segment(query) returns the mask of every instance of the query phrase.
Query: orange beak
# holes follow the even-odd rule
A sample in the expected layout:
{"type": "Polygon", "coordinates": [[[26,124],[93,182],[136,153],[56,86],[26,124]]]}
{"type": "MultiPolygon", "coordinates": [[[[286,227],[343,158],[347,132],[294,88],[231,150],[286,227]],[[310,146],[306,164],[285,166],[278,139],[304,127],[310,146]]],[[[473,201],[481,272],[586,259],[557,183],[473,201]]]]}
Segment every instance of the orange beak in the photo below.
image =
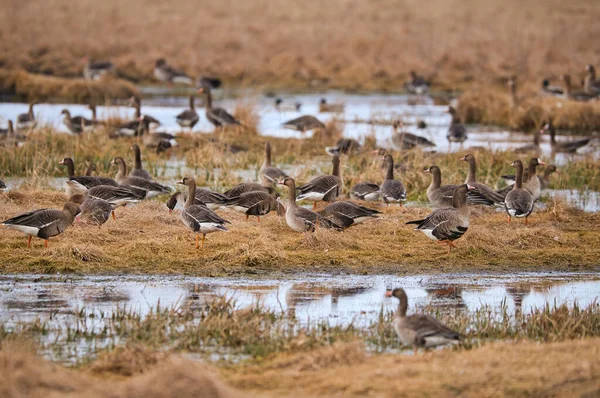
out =
{"type": "Polygon", "coordinates": [[[392,297],[392,290],[387,290],[385,293],[385,297],[392,297]]]}
{"type": "Polygon", "coordinates": [[[462,161],[466,161],[466,156],[464,156],[459,159],[462,161]]]}

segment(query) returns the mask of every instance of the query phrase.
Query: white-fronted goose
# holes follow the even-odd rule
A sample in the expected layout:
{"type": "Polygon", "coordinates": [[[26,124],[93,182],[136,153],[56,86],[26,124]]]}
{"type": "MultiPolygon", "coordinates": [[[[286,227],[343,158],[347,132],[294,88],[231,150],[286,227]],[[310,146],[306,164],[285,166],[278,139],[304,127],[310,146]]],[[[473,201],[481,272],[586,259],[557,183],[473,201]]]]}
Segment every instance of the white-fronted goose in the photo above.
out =
{"type": "Polygon", "coordinates": [[[167,64],[166,60],[162,58],[155,60],[154,77],[159,81],[173,84],[177,84],[194,85],[194,80],[183,72],[174,68],[167,64]]]}
{"type": "Polygon", "coordinates": [[[398,132],[398,129],[402,127],[403,123],[397,120],[393,122],[394,135],[393,133],[392,137],[392,141],[397,147],[401,149],[408,150],[418,146],[421,147],[435,147],[436,144],[425,138],[411,133],[405,132],[398,132]]]}
{"type": "Polygon", "coordinates": [[[559,96],[559,97],[564,95],[564,91],[563,88],[559,87],[560,86],[551,85],[549,79],[543,79],[542,84],[541,93],[544,95],[559,96]]]}
{"type": "Polygon", "coordinates": [[[354,185],[350,190],[350,195],[352,198],[367,201],[379,201],[381,194],[379,185],[367,181],[354,185]]]}
{"type": "Polygon", "coordinates": [[[230,198],[227,198],[225,206],[246,215],[246,219],[247,221],[249,216],[256,216],[260,223],[260,216],[266,215],[270,212],[276,210],[277,207],[276,198],[269,193],[261,191],[252,191],[244,193],[239,196],[230,198]]]}
{"type": "Polygon", "coordinates": [[[477,182],[476,171],[476,159],[472,154],[468,154],[460,159],[462,161],[468,162],[469,166],[469,169],[465,183],[474,188],[473,194],[479,196],[483,199],[487,200],[489,206],[503,205],[504,200],[504,196],[486,185],[481,183],[477,182]]]}
{"type": "Polygon", "coordinates": [[[431,316],[420,314],[406,315],[408,307],[408,299],[405,292],[401,287],[395,289],[386,291],[386,296],[398,298],[400,302],[393,321],[393,326],[399,339],[403,344],[415,347],[431,348],[437,346],[452,344],[458,344],[463,336],[454,331],[431,316]]]}
{"type": "Polygon", "coordinates": [[[195,180],[190,177],[184,177],[178,184],[188,187],[188,193],[184,208],[181,214],[181,219],[184,225],[195,233],[196,237],[196,249],[202,248],[205,240],[205,236],[210,233],[222,231],[228,231],[224,224],[231,223],[221,217],[204,205],[196,204],[195,194],[196,186],[195,180]],[[199,234],[202,234],[202,240],[201,245],[199,245],[199,234]]]}
{"type": "Polygon", "coordinates": [[[61,114],[64,115],[63,122],[70,132],[74,134],[79,134],[93,130],[93,121],[82,116],[78,116],[72,117],[70,111],[67,109],[63,109],[61,114]]]}
{"type": "Polygon", "coordinates": [[[380,211],[368,208],[349,201],[337,201],[328,205],[322,210],[318,212],[322,217],[330,219],[336,224],[344,228],[361,223],[369,219],[378,218],[380,211]]]}
{"type": "Polygon", "coordinates": [[[342,228],[329,219],[321,217],[319,214],[303,207],[298,206],[296,202],[296,188],[294,178],[288,177],[278,184],[287,186],[289,189],[289,198],[285,213],[286,222],[291,229],[298,232],[314,232],[317,223],[322,227],[331,229],[342,230],[342,228]]]}
{"type": "Polygon", "coordinates": [[[344,154],[348,154],[359,151],[361,146],[359,142],[353,139],[345,138],[340,138],[337,142],[335,146],[331,147],[326,147],[325,152],[331,156],[344,154]]]}
{"type": "Polygon", "coordinates": [[[50,209],[41,209],[25,213],[9,219],[0,224],[9,228],[22,232],[28,236],[28,247],[31,247],[31,243],[32,237],[37,237],[44,240],[44,246],[48,248],[48,238],[61,234],[73,221],[75,217],[80,211],[79,207],[76,203],[66,202],[62,210],[50,209]]]}
{"type": "Polygon", "coordinates": [[[83,59],[84,64],[83,71],[83,77],[87,80],[98,80],[104,75],[112,71],[114,66],[111,62],[105,61],[92,62],[88,56],[85,56],[83,59]]]}
{"type": "Polygon", "coordinates": [[[75,176],[74,169],[74,161],[70,158],[65,158],[58,163],[67,167],[69,180],[68,179],[66,191],[69,196],[77,194],[85,194],[85,191],[95,186],[101,185],[105,185],[117,187],[119,184],[114,180],[109,178],[93,176],[75,176]]]}
{"type": "Polygon", "coordinates": [[[259,178],[261,182],[265,186],[272,186],[276,184],[284,178],[287,177],[287,174],[278,168],[271,165],[271,144],[267,141],[265,144],[265,157],[262,165],[259,171],[259,178]]]}
{"type": "Polygon", "coordinates": [[[141,98],[137,96],[130,97],[130,104],[134,107],[135,111],[135,119],[139,122],[143,122],[147,130],[151,130],[156,128],[161,125],[159,120],[145,113],[142,114],[141,109],[141,98]]]}
{"type": "Polygon", "coordinates": [[[137,144],[133,144],[131,148],[133,150],[135,159],[134,166],[129,175],[133,177],[138,177],[147,180],[152,180],[151,175],[147,171],[143,169],[141,158],[141,152],[139,147],[137,144]]]}
{"type": "Polygon", "coordinates": [[[111,204],[103,200],[90,197],[86,194],[86,195],[77,194],[70,197],[69,201],[78,204],[80,207],[81,212],[76,216],[76,220],[90,225],[95,225],[99,227],[108,221],[113,210],[111,204]]]}
{"type": "Polygon", "coordinates": [[[548,165],[545,169],[542,177],[540,177],[540,182],[542,190],[547,188],[550,184],[550,177],[552,173],[559,173],[559,171],[555,165],[548,165]]]}
{"type": "Polygon", "coordinates": [[[94,163],[90,163],[87,168],[85,174],[85,176],[93,176],[97,169],[96,165],[94,163]]]}
{"type": "Polygon", "coordinates": [[[525,224],[528,225],[528,216],[533,212],[534,206],[534,201],[530,192],[523,188],[523,165],[520,160],[516,160],[511,164],[516,170],[516,181],[512,190],[506,195],[505,204],[505,209],[508,216],[506,220],[510,223],[512,217],[520,218],[525,217],[525,224]]]}
{"type": "Polygon", "coordinates": [[[127,176],[127,167],[124,159],[120,157],[116,157],[112,162],[118,166],[118,171],[114,179],[121,185],[131,190],[135,194],[143,198],[148,199],[163,194],[168,194],[171,190],[170,188],[149,180],[133,176],[127,176]]]}
{"type": "Polygon", "coordinates": [[[143,120],[145,116],[143,115],[138,119],[141,121],[138,135],[142,137],[142,142],[145,147],[155,149],[157,153],[163,152],[172,147],[177,146],[176,136],[165,132],[150,131],[147,125],[143,120]]]}
{"type": "Polygon", "coordinates": [[[102,121],[99,121],[97,118],[97,108],[95,104],[91,103],[89,104],[88,105],[88,110],[89,108],[92,113],[92,117],[91,120],[93,125],[96,126],[102,125],[106,124],[102,121]]]}
{"type": "Polygon", "coordinates": [[[428,216],[424,219],[407,222],[406,224],[417,224],[416,231],[420,231],[428,237],[438,243],[448,245],[448,252],[452,247],[456,247],[453,241],[462,237],[469,227],[469,210],[467,204],[467,191],[472,188],[465,183],[454,190],[452,201],[452,207],[445,207],[435,210],[428,216]]]}
{"type": "MultiPolygon", "coordinates": [[[[540,197],[541,193],[541,182],[540,178],[536,174],[536,170],[537,166],[546,164],[538,158],[530,158],[528,169],[524,171],[523,180],[523,188],[529,191],[535,201],[540,197]]],[[[516,181],[516,175],[503,175],[502,178],[508,181],[516,181]]],[[[500,191],[502,194],[507,195],[513,188],[509,186],[500,191]]]]}
{"type": "Polygon", "coordinates": [[[332,160],[333,168],[331,175],[324,175],[313,178],[309,183],[305,184],[298,188],[299,192],[297,198],[298,201],[306,200],[313,202],[313,210],[316,210],[316,204],[320,201],[325,201],[329,202],[334,201],[337,197],[341,195],[343,188],[343,182],[340,173],[340,161],[338,156],[334,156],[332,160]]]}
{"type": "Polygon", "coordinates": [[[283,123],[282,127],[289,129],[295,130],[304,133],[304,132],[316,129],[325,129],[325,125],[315,117],[311,115],[304,115],[297,118],[288,121],[283,123]]]}
{"type": "Polygon", "coordinates": [[[600,80],[596,80],[596,74],[594,66],[589,63],[586,67],[587,74],[584,80],[584,90],[589,93],[596,94],[596,95],[600,94],[600,80]]]}
{"type": "Polygon", "coordinates": [[[448,113],[450,113],[452,117],[451,123],[448,130],[447,134],[447,138],[450,143],[454,142],[463,143],[467,138],[467,132],[465,126],[461,122],[460,118],[457,114],[456,109],[451,106],[448,109],[448,113]]]}
{"type": "Polygon", "coordinates": [[[571,79],[570,75],[566,74],[561,76],[565,84],[565,92],[564,94],[567,99],[578,101],[588,101],[597,97],[598,97],[599,93],[592,93],[584,91],[572,91],[571,83],[571,79]]]}
{"type": "Polygon", "coordinates": [[[115,207],[125,206],[130,203],[135,203],[144,198],[127,187],[119,186],[99,185],[90,188],[84,193],[85,198],[88,198],[96,200],[101,200],[107,202],[111,205],[113,219],[117,218],[114,211],[115,207]]]}
{"type": "Polygon", "coordinates": [[[293,111],[298,112],[301,110],[302,104],[299,102],[295,102],[294,104],[288,103],[283,102],[282,98],[276,98],[275,101],[275,106],[276,110],[281,111],[293,111]]]}
{"type": "Polygon", "coordinates": [[[392,156],[388,154],[383,157],[385,163],[387,168],[385,180],[380,187],[381,196],[383,200],[386,204],[394,203],[398,203],[402,206],[402,202],[406,201],[406,190],[402,182],[399,180],[394,179],[394,162],[392,156]]]}
{"type": "Polygon", "coordinates": [[[190,95],[189,100],[189,106],[190,108],[183,111],[176,116],[176,121],[180,127],[184,128],[188,127],[191,131],[196,124],[197,124],[199,120],[199,116],[195,109],[194,100],[195,102],[195,97],[192,95],[190,95]]]}
{"type": "Polygon", "coordinates": [[[530,153],[532,152],[538,154],[541,152],[540,144],[541,142],[541,133],[539,130],[535,130],[533,134],[533,143],[519,147],[514,150],[515,153],[523,154],[524,153],[530,153]]]}
{"type": "Polygon", "coordinates": [[[426,192],[427,197],[433,206],[439,208],[452,206],[452,201],[454,192],[458,187],[458,185],[441,185],[441,169],[437,166],[432,166],[424,170],[424,173],[430,173],[432,176],[432,181],[426,192]]]}
{"type": "Polygon", "coordinates": [[[234,125],[243,126],[243,124],[233,116],[224,109],[219,107],[215,108],[213,107],[212,96],[212,91],[207,88],[202,87],[198,89],[198,93],[206,95],[206,106],[205,104],[206,111],[205,111],[207,119],[215,126],[215,128],[219,127],[223,128],[230,125],[234,125]]]}
{"type": "Polygon", "coordinates": [[[0,145],[6,147],[16,146],[20,146],[27,140],[27,136],[23,134],[17,134],[14,129],[14,126],[12,120],[8,120],[6,129],[0,129],[0,145]]]}
{"type": "MultiPolygon", "coordinates": [[[[209,189],[201,188],[196,188],[195,192],[196,204],[203,204],[207,206],[210,210],[216,210],[221,207],[225,205],[228,199],[225,195],[216,192],[209,189]]],[[[169,199],[166,204],[170,211],[171,211],[176,207],[179,202],[184,203],[187,199],[187,192],[183,191],[174,193],[169,199]]]]}
{"type": "Polygon", "coordinates": [[[267,192],[276,197],[276,192],[274,188],[265,186],[259,183],[250,182],[248,183],[241,183],[235,186],[229,190],[223,193],[224,197],[231,198],[236,197],[241,195],[244,193],[254,191],[260,191],[267,192]]]}
{"type": "Polygon", "coordinates": [[[576,153],[578,149],[588,145],[592,138],[586,138],[578,140],[561,142],[556,142],[556,131],[552,123],[553,122],[547,122],[542,128],[541,133],[550,133],[550,138],[551,148],[553,153],[576,153]]]}
{"type": "Polygon", "coordinates": [[[319,112],[322,113],[340,113],[344,112],[345,105],[342,103],[328,103],[326,99],[325,98],[321,98],[319,105],[319,112]]]}
{"type": "Polygon", "coordinates": [[[196,83],[197,88],[201,87],[213,90],[218,88],[221,87],[222,83],[221,79],[212,77],[205,76],[201,76],[196,83]]]}
{"type": "Polygon", "coordinates": [[[411,70],[409,73],[410,79],[404,85],[406,90],[410,93],[420,95],[425,94],[429,91],[430,82],[422,76],[418,76],[416,72],[411,70]]]}
{"type": "Polygon", "coordinates": [[[19,114],[17,118],[17,129],[22,130],[30,130],[35,128],[37,124],[33,110],[34,105],[38,102],[29,103],[28,113],[19,114]]]}

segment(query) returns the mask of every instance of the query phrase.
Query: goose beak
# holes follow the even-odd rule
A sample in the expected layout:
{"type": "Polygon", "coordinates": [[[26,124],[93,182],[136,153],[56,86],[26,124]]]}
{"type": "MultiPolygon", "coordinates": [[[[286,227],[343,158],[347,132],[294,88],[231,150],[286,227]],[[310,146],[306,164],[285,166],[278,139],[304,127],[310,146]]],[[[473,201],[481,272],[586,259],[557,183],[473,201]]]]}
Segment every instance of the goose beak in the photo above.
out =
{"type": "Polygon", "coordinates": [[[277,185],[285,185],[284,182],[284,180],[282,180],[278,182],[277,181],[277,185]]]}
{"type": "Polygon", "coordinates": [[[430,172],[429,168],[428,168],[424,170],[423,173],[427,174],[431,173],[430,172]]]}
{"type": "Polygon", "coordinates": [[[178,181],[177,180],[176,184],[185,185],[184,181],[182,180],[178,181]]]}
{"type": "Polygon", "coordinates": [[[467,184],[468,191],[469,190],[475,190],[475,187],[467,184]]]}
{"type": "Polygon", "coordinates": [[[513,168],[515,166],[515,162],[512,162],[511,165],[513,168]]]}
{"type": "Polygon", "coordinates": [[[204,91],[205,91],[203,87],[201,87],[196,91],[199,93],[204,93],[204,91]]]}
{"type": "Polygon", "coordinates": [[[467,161],[466,156],[464,156],[460,158],[460,161],[467,161]]]}
{"type": "Polygon", "coordinates": [[[392,297],[392,290],[386,290],[384,297],[392,297]]]}
{"type": "Polygon", "coordinates": [[[144,117],[144,115],[142,115],[137,119],[139,121],[143,121],[144,117]]]}
{"type": "Polygon", "coordinates": [[[61,160],[61,162],[60,160],[58,164],[60,165],[64,165],[64,160],[61,160]]]}
{"type": "Polygon", "coordinates": [[[539,159],[538,160],[538,164],[541,165],[545,165],[547,164],[539,159]]]}

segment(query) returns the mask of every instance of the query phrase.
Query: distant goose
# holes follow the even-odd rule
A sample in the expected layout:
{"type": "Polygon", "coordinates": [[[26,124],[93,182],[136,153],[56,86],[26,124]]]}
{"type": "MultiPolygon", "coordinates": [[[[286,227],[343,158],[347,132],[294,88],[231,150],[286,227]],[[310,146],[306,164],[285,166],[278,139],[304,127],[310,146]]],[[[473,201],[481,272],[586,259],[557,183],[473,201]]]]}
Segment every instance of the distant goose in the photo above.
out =
{"type": "Polygon", "coordinates": [[[343,187],[340,171],[340,161],[338,156],[334,156],[332,160],[333,168],[331,175],[324,175],[313,178],[309,183],[305,184],[298,188],[299,192],[297,198],[298,202],[304,200],[313,202],[313,210],[316,210],[316,206],[317,202],[322,201],[330,202],[335,200],[342,193],[343,187]]]}
{"type": "Polygon", "coordinates": [[[67,186],[66,191],[69,197],[78,194],[85,194],[85,191],[95,186],[102,185],[116,186],[120,185],[114,180],[106,177],[88,176],[75,176],[74,167],[74,161],[70,158],[65,158],[58,163],[67,167],[69,180],[67,182],[67,186]]]}
{"type": "MultiPolygon", "coordinates": [[[[536,174],[536,170],[537,166],[546,164],[538,158],[530,158],[528,169],[524,172],[523,179],[523,188],[530,192],[534,201],[538,200],[541,194],[541,182],[540,178],[536,174]]],[[[508,181],[516,181],[516,175],[503,175],[502,178],[508,181]]],[[[506,196],[513,188],[509,186],[502,190],[496,192],[500,192],[506,196]]]]}
{"type": "Polygon", "coordinates": [[[186,227],[194,232],[196,236],[196,249],[201,249],[205,241],[206,234],[222,231],[227,232],[228,230],[225,226],[226,223],[230,224],[230,222],[220,217],[214,212],[204,205],[197,203],[195,197],[196,184],[194,179],[190,177],[184,177],[178,184],[188,187],[188,195],[183,209],[181,213],[181,220],[186,227]],[[201,244],[199,246],[199,234],[202,234],[201,244]]]}
{"type": "Polygon", "coordinates": [[[576,153],[578,149],[583,147],[589,144],[592,139],[590,138],[586,138],[572,141],[556,142],[556,131],[552,122],[547,122],[542,128],[541,133],[550,133],[551,143],[551,148],[553,153],[576,153]]]}
{"type": "Polygon", "coordinates": [[[260,217],[268,214],[268,213],[277,209],[277,205],[276,198],[269,193],[261,191],[253,191],[249,192],[246,192],[238,196],[226,199],[225,206],[246,215],[246,219],[247,221],[249,216],[256,216],[260,223],[260,217]]]}
{"type": "Polygon", "coordinates": [[[72,117],[70,111],[67,109],[63,109],[61,114],[64,115],[63,122],[70,132],[74,134],[80,134],[84,132],[88,132],[93,130],[93,121],[82,116],[78,116],[72,117]]]}
{"type": "Polygon", "coordinates": [[[423,76],[419,76],[416,72],[411,70],[409,73],[411,79],[404,83],[405,88],[409,93],[416,94],[420,95],[425,94],[429,91],[430,82],[426,80],[423,76]]]}
{"type": "Polygon", "coordinates": [[[359,142],[353,139],[345,138],[340,138],[337,142],[335,146],[331,147],[326,147],[325,152],[331,156],[344,154],[348,154],[359,151],[361,146],[359,142]]]}
{"type": "Polygon", "coordinates": [[[203,76],[197,81],[196,86],[197,88],[202,87],[204,88],[214,90],[212,89],[217,89],[222,86],[222,81],[218,78],[203,76]]]}
{"type": "Polygon", "coordinates": [[[355,185],[350,189],[350,195],[352,198],[367,201],[376,201],[380,200],[381,194],[379,185],[375,184],[371,182],[363,182],[355,185]]]}
{"type": "Polygon", "coordinates": [[[177,124],[183,128],[189,128],[190,132],[196,124],[197,124],[199,120],[199,116],[195,109],[194,102],[195,97],[192,94],[189,98],[189,109],[184,110],[176,116],[176,120],[177,124]]]}
{"type": "Polygon", "coordinates": [[[541,134],[539,130],[535,130],[533,134],[533,143],[519,147],[514,150],[515,153],[529,153],[531,152],[539,154],[541,151],[540,145],[541,141],[541,134]]]}
{"type": "Polygon", "coordinates": [[[214,128],[220,127],[224,128],[231,125],[243,126],[242,123],[224,109],[218,107],[213,109],[213,102],[212,93],[211,89],[202,87],[198,89],[198,93],[206,95],[206,111],[205,111],[207,119],[216,127],[214,128]]]}
{"type": "Polygon", "coordinates": [[[30,130],[35,128],[37,124],[33,111],[33,107],[38,103],[36,102],[30,102],[29,104],[28,113],[19,114],[17,118],[17,129],[22,130],[30,130]]]}
{"type": "Polygon", "coordinates": [[[83,77],[87,80],[98,80],[104,75],[109,73],[113,70],[114,66],[111,62],[105,61],[91,62],[90,58],[87,56],[83,58],[84,65],[83,70],[83,77]]]}
{"type": "Polygon", "coordinates": [[[549,79],[544,79],[542,83],[541,93],[544,95],[560,96],[564,96],[564,92],[563,88],[559,87],[560,86],[551,85],[549,79]]]}
{"type": "Polygon", "coordinates": [[[7,189],[7,187],[5,183],[1,180],[0,181],[0,191],[3,191],[7,189]]]}
{"type": "Polygon", "coordinates": [[[550,184],[550,177],[552,173],[559,173],[559,171],[555,165],[548,165],[545,169],[542,177],[539,177],[542,190],[548,188],[550,184]]]}
{"type": "Polygon", "coordinates": [[[31,243],[32,237],[37,237],[44,240],[44,246],[48,248],[48,239],[62,233],[67,227],[73,223],[75,217],[80,211],[79,207],[76,203],[66,202],[62,210],[50,209],[41,209],[19,215],[5,221],[0,224],[9,228],[22,232],[28,236],[28,247],[31,247],[31,243]]]}
{"type": "Polygon", "coordinates": [[[596,72],[594,66],[589,63],[586,67],[587,73],[584,82],[584,90],[589,93],[596,94],[596,95],[600,94],[600,80],[596,80],[596,72]]]}
{"type": "Polygon", "coordinates": [[[151,116],[146,113],[142,113],[141,108],[141,98],[133,95],[130,99],[130,104],[134,107],[135,111],[135,120],[143,123],[147,130],[151,130],[156,128],[161,125],[159,120],[151,116]]]}
{"type": "Polygon", "coordinates": [[[395,203],[402,205],[402,202],[406,201],[406,190],[402,182],[394,178],[394,162],[392,156],[388,154],[383,157],[385,163],[387,167],[386,177],[384,181],[380,187],[381,196],[383,200],[386,204],[395,203]]]}
{"type": "Polygon", "coordinates": [[[14,129],[14,126],[12,120],[8,120],[6,129],[0,129],[0,146],[8,147],[13,146],[20,146],[27,140],[27,136],[23,134],[17,134],[14,129]]]}
{"type": "Polygon", "coordinates": [[[592,93],[584,91],[579,91],[573,92],[571,86],[571,79],[570,75],[566,74],[562,75],[562,79],[565,84],[565,97],[572,100],[579,101],[588,101],[597,97],[598,97],[599,93],[593,92],[592,93]]]}
{"type": "Polygon", "coordinates": [[[157,154],[165,151],[173,147],[178,145],[176,138],[174,135],[164,132],[150,132],[145,122],[143,122],[144,116],[143,114],[138,120],[141,121],[139,131],[137,135],[142,137],[142,142],[145,147],[155,149],[157,154]]]}
{"type": "Polygon", "coordinates": [[[229,190],[223,193],[224,197],[231,198],[236,197],[242,195],[243,193],[255,191],[261,191],[269,193],[274,196],[277,194],[274,188],[265,186],[259,183],[255,183],[251,182],[252,183],[241,183],[235,186],[229,190]]]}
{"type": "Polygon", "coordinates": [[[319,112],[322,113],[340,113],[344,112],[345,105],[342,103],[328,103],[326,99],[325,98],[321,98],[319,105],[319,112]]]}
{"type": "Polygon", "coordinates": [[[450,344],[458,344],[462,338],[460,334],[454,331],[431,316],[420,314],[406,315],[408,307],[408,299],[405,291],[401,288],[397,288],[391,291],[386,291],[386,296],[398,298],[400,302],[393,320],[393,326],[400,341],[405,345],[412,346],[416,348],[420,347],[427,348],[450,344]]]}
{"type": "Polygon", "coordinates": [[[469,210],[467,204],[467,191],[472,188],[465,183],[456,189],[453,194],[451,207],[445,207],[435,210],[428,216],[424,219],[408,222],[405,224],[417,224],[415,230],[420,231],[428,237],[438,243],[448,245],[448,253],[452,247],[456,247],[452,241],[460,238],[468,230],[469,224],[469,210]]]}
{"type": "Polygon", "coordinates": [[[129,175],[133,177],[138,177],[147,180],[152,180],[152,176],[145,170],[144,170],[141,159],[141,152],[139,147],[137,144],[133,144],[131,148],[133,151],[135,160],[134,164],[134,168],[130,171],[129,175]]]}
{"type": "Polygon", "coordinates": [[[93,176],[97,169],[96,165],[94,163],[90,163],[87,168],[85,174],[85,176],[93,176]]]}
{"type": "Polygon", "coordinates": [[[76,220],[90,225],[95,225],[99,227],[108,221],[113,210],[111,204],[107,201],[90,197],[87,195],[75,194],[68,200],[73,203],[79,204],[81,212],[76,216],[76,220]]]}
{"type": "Polygon", "coordinates": [[[520,218],[525,217],[525,225],[528,225],[528,216],[533,212],[534,206],[534,200],[530,192],[523,188],[523,166],[521,160],[517,160],[511,164],[516,170],[516,181],[512,190],[506,195],[505,204],[505,209],[508,216],[506,220],[510,223],[512,217],[520,218]]]}
{"type": "Polygon", "coordinates": [[[121,186],[97,185],[84,192],[84,197],[89,199],[105,201],[111,205],[111,211],[113,219],[116,218],[114,210],[116,207],[125,206],[130,203],[137,203],[142,197],[126,187],[121,186]]]}
{"type": "Polygon", "coordinates": [[[501,206],[504,202],[504,196],[486,185],[481,183],[477,182],[477,169],[475,157],[471,154],[469,154],[459,159],[462,161],[468,162],[469,166],[469,169],[465,183],[474,188],[474,192],[473,193],[479,196],[483,199],[488,201],[487,206],[501,206]]]}
{"type": "MultiPolygon", "coordinates": [[[[207,206],[210,210],[216,210],[223,206],[227,203],[228,198],[223,194],[213,191],[209,189],[200,188],[196,188],[195,193],[196,204],[203,204],[207,206]]],[[[179,202],[184,203],[187,199],[187,192],[183,191],[174,193],[169,199],[166,204],[170,211],[171,211],[176,207],[179,202]]]]}
{"type": "Polygon", "coordinates": [[[306,208],[298,206],[296,202],[296,188],[294,178],[288,177],[278,184],[287,186],[289,189],[289,195],[288,204],[285,210],[285,216],[286,222],[291,229],[298,232],[314,232],[317,224],[325,228],[334,229],[341,231],[342,227],[330,220],[322,217],[317,213],[306,208]]]}
{"type": "Polygon", "coordinates": [[[276,110],[281,111],[293,111],[298,112],[301,110],[302,104],[299,102],[295,102],[294,104],[282,102],[284,101],[280,98],[276,98],[274,103],[276,110]]]}
{"type": "Polygon", "coordinates": [[[411,133],[405,132],[398,132],[396,131],[404,125],[401,121],[394,121],[393,124],[394,133],[392,136],[392,142],[399,148],[406,150],[408,150],[418,146],[421,147],[435,147],[436,144],[425,138],[411,133]]]}
{"type": "Polygon", "coordinates": [[[304,133],[304,132],[316,129],[325,129],[326,126],[323,123],[313,116],[309,115],[305,115],[288,121],[283,123],[282,126],[285,128],[295,130],[304,133]]]}
{"type": "Polygon", "coordinates": [[[450,113],[452,117],[451,123],[448,130],[447,134],[447,138],[450,143],[455,142],[462,143],[467,140],[467,132],[465,126],[462,124],[460,119],[457,114],[456,109],[450,106],[448,109],[448,113],[450,113]]]}
{"type": "Polygon", "coordinates": [[[91,120],[93,125],[96,126],[101,126],[106,124],[105,122],[97,119],[97,108],[95,104],[91,103],[89,104],[88,105],[88,110],[89,108],[92,113],[92,117],[91,120]]]}
{"type": "Polygon", "coordinates": [[[259,171],[259,178],[264,186],[272,186],[276,184],[284,178],[287,177],[287,174],[278,168],[271,165],[271,144],[267,141],[265,144],[265,157],[262,165],[259,171]]]}
{"type": "Polygon", "coordinates": [[[369,219],[378,218],[380,211],[368,208],[349,201],[337,201],[328,205],[322,210],[318,212],[322,217],[330,219],[336,224],[344,228],[361,223],[369,219]]]}
{"type": "Polygon", "coordinates": [[[154,76],[158,81],[174,84],[194,85],[194,80],[183,72],[174,68],[167,64],[166,60],[162,58],[155,60],[154,76]]]}
{"type": "Polygon", "coordinates": [[[170,188],[157,183],[153,181],[146,180],[142,178],[127,175],[127,167],[124,159],[120,157],[116,157],[112,162],[118,166],[118,170],[115,179],[120,185],[129,189],[141,198],[149,199],[162,194],[168,194],[171,190],[170,188]]]}

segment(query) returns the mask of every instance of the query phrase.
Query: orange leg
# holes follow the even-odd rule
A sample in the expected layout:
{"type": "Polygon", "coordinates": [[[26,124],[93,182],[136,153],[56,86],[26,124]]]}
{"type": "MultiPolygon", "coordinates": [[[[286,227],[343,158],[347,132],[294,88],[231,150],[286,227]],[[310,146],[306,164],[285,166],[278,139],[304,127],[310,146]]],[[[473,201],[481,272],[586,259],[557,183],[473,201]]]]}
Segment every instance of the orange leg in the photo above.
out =
{"type": "Polygon", "coordinates": [[[45,241],[44,239],[44,247],[47,248],[48,248],[48,243],[50,242],[46,239],[45,241]]]}
{"type": "Polygon", "coordinates": [[[317,206],[317,202],[315,202],[317,201],[313,202],[313,211],[316,211],[317,206]]]}
{"type": "Polygon", "coordinates": [[[204,245],[205,241],[205,236],[207,235],[203,234],[202,237],[201,241],[201,245],[200,248],[202,249],[204,245]]]}
{"type": "Polygon", "coordinates": [[[114,210],[112,211],[111,212],[113,220],[116,220],[116,218],[114,210]]]}
{"type": "Polygon", "coordinates": [[[28,236],[28,242],[27,247],[30,248],[31,248],[32,236],[28,236]]]}
{"type": "Polygon", "coordinates": [[[260,216],[257,216],[258,223],[260,223],[260,216]]]}
{"type": "Polygon", "coordinates": [[[195,248],[198,249],[199,249],[199,234],[196,234],[195,241],[195,248]]]}
{"type": "Polygon", "coordinates": [[[510,223],[511,221],[511,217],[509,214],[507,217],[507,223],[510,223]]]}
{"type": "Polygon", "coordinates": [[[248,221],[249,217],[248,213],[247,215],[246,213],[245,220],[246,221],[248,221]]]}
{"type": "Polygon", "coordinates": [[[528,218],[526,215],[525,222],[526,227],[528,224],[528,218]]]}

